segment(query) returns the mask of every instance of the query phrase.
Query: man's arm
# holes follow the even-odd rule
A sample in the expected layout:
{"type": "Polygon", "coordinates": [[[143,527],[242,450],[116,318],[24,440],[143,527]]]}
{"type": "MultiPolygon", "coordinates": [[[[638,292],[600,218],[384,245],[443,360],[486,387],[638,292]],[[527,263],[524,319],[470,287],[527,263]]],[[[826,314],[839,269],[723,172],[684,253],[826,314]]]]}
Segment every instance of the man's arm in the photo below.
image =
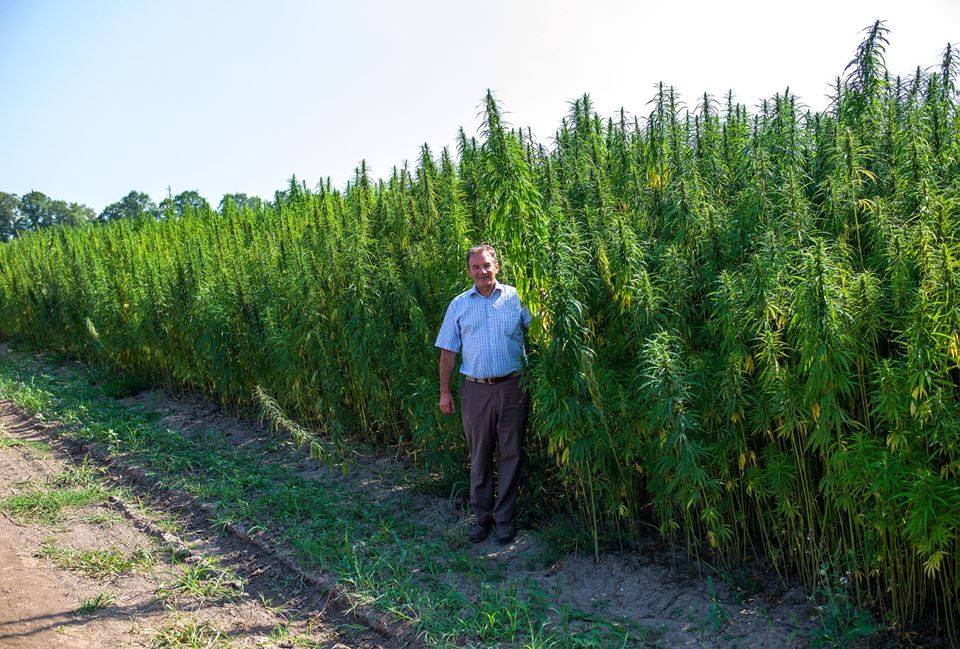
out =
{"type": "Polygon", "coordinates": [[[444,414],[451,415],[455,413],[456,407],[450,389],[450,382],[452,377],[456,353],[446,349],[440,349],[439,372],[440,391],[439,408],[444,414]]]}

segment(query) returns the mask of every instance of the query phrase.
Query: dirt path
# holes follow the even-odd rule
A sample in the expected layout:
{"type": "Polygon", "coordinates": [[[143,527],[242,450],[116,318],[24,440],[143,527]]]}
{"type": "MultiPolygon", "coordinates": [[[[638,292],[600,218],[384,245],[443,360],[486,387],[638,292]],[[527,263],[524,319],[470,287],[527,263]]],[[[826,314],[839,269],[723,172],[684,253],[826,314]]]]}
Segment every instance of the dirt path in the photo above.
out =
{"type": "Polygon", "coordinates": [[[96,647],[118,645],[113,639],[126,637],[132,640],[139,634],[132,624],[122,619],[121,609],[117,609],[117,617],[85,620],[77,615],[81,594],[57,570],[45,569],[28,549],[33,546],[12,520],[5,516],[0,521],[0,618],[0,644],[5,647],[96,647]]]}
{"type": "Polygon", "coordinates": [[[129,491],[90,464],[79,464],[41,421],[27,417],[9,403],[0,403],[0,499],[8,513],[0,512],[0,648],[218,647],[227,645],[241,647],[389,647],[393,642],[358,624],[358,620],[329,605],[322,593],[289,583],[291,574],[262,560],[235,540],[203,529],[191,529],[175,516],[150,510],[129,491]]]}

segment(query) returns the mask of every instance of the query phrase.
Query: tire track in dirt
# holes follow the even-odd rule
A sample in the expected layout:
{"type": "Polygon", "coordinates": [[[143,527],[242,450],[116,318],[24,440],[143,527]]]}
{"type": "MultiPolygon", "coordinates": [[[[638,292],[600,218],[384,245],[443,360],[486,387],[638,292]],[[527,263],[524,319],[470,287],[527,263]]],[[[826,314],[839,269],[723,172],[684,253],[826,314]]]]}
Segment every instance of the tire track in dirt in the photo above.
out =
{"type": "MultiPolygon", "coordinates": [[[[366,649],[395,646],[395,641],[372,631],[357,631],[357,619],[343,612],[316,588],[289,586],[290,573],[231,538],[189,524],[181,536],[171,533],[140,506],[132,506],[123,498],[113,494],[103,502],[65,513],[50,525],[0,512],[0,647],[15,649],[150,646],[159,633],[176,633],[191,624],[223,633],[235,647],[260,646],[274,636],[267,646],[284,646],[280,632],[291,642],[297,635],[312,639],[318,646],[366,649]],[[37,555],[52,545],[76,552],[112,548],[128,553],[135,548],[148,548],[155,560],[147,572],[117,575],[105,580],[77,574],[37,555]],[[243,579],[245,591],[229,601],[198,600],[185,596],[160,595],[189,567],[212,557],[243,579]],[[100,593],[109,593],[110,603],[91,615],[79,615],[80,607],[100,593]],[[271,600],[286,604],[286,610],[264,604],[271,600]],[[336,630],[341,627],[348,628],[346,636],[336,630]],[[161,556],[169,551],[176,561],[161,556]]],[[[57,436],[55,426],[24,415],[14,404],[0,401],[0,438],[34,443],[31,447],[8,443],[0,448],[0,498],[51,488],[51,480],[74,467],[86,455],[57,436]],[[50,452],[37,451],[39,442],[49,445],[50,452]]],[[[107,490],[116,484],[110,476],[102,476],[107,490]]]]}

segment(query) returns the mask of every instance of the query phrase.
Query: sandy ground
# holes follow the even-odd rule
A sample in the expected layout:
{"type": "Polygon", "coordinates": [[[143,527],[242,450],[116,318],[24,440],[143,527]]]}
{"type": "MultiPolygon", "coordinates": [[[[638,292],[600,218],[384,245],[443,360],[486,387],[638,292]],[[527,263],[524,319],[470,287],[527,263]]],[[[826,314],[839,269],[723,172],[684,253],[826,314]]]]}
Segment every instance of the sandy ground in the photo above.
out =
{"type": "MultiPolygon", "coordinates": [[[[104,502],[66,510],[49,522],[0,513],[0,647],[12,649],[29,648],[145,647],[162,645],[164,639],[186,638],[193,632],[211,643],[197,646],[219,646],[212,639],[217,637],[238,647],[390,647],[396,643],[365,627],[315,590],[295,585],[289,572],[264,560],[237,540],[207,529],[185,528],[167,512],[161,514],[145,507],[130,491],[104,502]],[[143,566],[114,575],[89,575],[59,565],[44,549],[56,548],[65,554],[106,549],[128,557],[137,552],[149,558],[143,566]],[[227,582],[234,592],[226,597],[197,595],[178,587],[187,571],[212,560],[236,581],[227,582]],[[82,605],[102,594],[106,605],[94,612],[81,612],[82,605]]],[[[0,455],[0,498],[60,486],[77,460],[59,444],[51,427],[23,415],[9,403],[0,403],[0,455]]],[[[117,486],[109,475],[93,478],[108,489],[117,486]]]]}

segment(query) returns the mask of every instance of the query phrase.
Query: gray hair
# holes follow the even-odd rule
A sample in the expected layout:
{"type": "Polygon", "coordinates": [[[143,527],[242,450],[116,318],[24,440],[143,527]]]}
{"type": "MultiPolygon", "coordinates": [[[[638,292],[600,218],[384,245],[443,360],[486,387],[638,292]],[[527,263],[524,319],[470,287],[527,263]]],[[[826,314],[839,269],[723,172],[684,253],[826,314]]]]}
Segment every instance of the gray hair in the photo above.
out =
{"type": "Polygon", "coordinates": [[[467,251],[466,258],[468,269],[470,264],[470,257],[476,254],[480,254],[487,251],[493,258],[494,262],[499,263],[496,251],[491,245],[484,243],[472,247],[467,251]]]}

